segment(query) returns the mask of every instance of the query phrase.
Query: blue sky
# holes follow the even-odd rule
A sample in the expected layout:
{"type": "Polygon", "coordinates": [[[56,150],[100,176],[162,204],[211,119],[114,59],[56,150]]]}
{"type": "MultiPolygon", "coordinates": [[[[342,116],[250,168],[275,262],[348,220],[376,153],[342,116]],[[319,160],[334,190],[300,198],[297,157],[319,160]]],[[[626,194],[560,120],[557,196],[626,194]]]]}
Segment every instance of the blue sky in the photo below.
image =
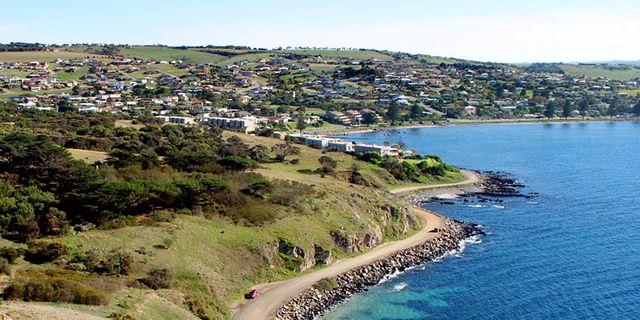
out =
{"type": "Polygon", "coordinates": [[[281,46],[350,47],[385,49],[498,62],[636,60],[640,59],[640,0],[579,1],[575,0],[536,0],[532,1],[504,0],[452,0],[448,1],[416,0],[322,0],[272,0],[201,1],[127,0],[88,1],[70,0],[12,0],[2,3],[3,18],[0,22],[0,42],[22,41],[52,43],[78,43],[82,42],[185,45],[221,45],[232,44],[271,48],[281,46]]]}

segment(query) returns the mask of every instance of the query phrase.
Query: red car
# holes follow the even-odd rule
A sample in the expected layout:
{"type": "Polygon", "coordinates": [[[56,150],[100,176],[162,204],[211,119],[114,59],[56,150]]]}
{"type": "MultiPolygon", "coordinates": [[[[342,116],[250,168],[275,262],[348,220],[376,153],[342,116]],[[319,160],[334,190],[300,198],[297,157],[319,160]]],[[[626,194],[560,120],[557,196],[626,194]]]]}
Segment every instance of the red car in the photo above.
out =
{"type": "Polygon", "coordinates": [[[260,292],[258,290],[254,289],[253,288],[250,292],[245,295],[245,298],[248,299],[253,299],[257,298],[260,294],[260,292]]]}

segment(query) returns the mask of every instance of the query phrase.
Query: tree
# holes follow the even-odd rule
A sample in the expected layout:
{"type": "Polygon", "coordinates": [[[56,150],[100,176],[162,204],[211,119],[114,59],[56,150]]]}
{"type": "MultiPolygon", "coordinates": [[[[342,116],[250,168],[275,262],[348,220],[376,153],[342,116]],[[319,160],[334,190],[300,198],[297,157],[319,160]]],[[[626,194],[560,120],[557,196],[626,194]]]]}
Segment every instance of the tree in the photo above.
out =
{"type": "Polygon", "coordinates": [[[304,116],[302,112],[299,112],[297,118],[298,118],[297,120],[296,129],[300,131],[301,132],[306,128],[306,124],[304,120],[304,116]]]}
{"type": "Polygon", "coordinates": [[[268,162],[270,159],[269,151],[267,147],[263,145],[259,144],[254,146],[249,149],[249,157],[254,160],[258,162],[268,162]]]}
{"type": "Polygon", "coordinates": [[[581,114],[583,118],[589,114],[589,110],[591,109],[591,101],[590,97],[586,96],[582,98],[578,105],[580,113],[581,114]]]}
{"type": "Polygon", "coordinates": [[[611,100],[611,101],[607,110],[607,116],[608,114],[611,118],[612,117],[616,116],[619,112],[619,105],[618,100],[615,99],[611,100]]]}
{"type": "Polygon", "coordinates": [[[423,114],[423,110],[422,107],[417,104],[413,104],[411,107],[410,111],[410,115],[409,115],[411,119],[418,119],[422,118],[423,114]]]}
{"type": "Polygon", "coordinates": [[[395,103],[391,103],[386,113],[386,115],[387,119],[391,122],[397,121],[399,118],[399,106],[395,103]]]}
{"type": "Polygon", "coordinates": [[[328,156],[321,156],[318,160],[322,167],[322,172],[326,173],[330,173],[334,172],[337,167],[337,161],[334,159],[328,156]]]}
{"type": "Polygon", "coordinates": [[[544,115],[548,118],[550,119],[555,116],[556,108],[555,101],[551,101],[549,102],[548,102],[544,111],[544,115]]]}
{"type": "Polygon", "coordinates": [[[638,117],[640,117],[640,99],[639,97],[635,104],[632,110],[633,113],[638,117]]]}
{"type": "Polygon", "coordinates": [[[300,148],[291,144],[292,143],[281,143],[283,144],[278,144],[273,146],[271,150],[275,155],[278,162],[282,162],[285,160],[286,156],[291,155],[299,154],[300,152],[300,148]]]}
{"type": "Polygon", "coordinates": [[[362,119],[362,123],[365,124],[369,125],[371,124],[375,124],[378,122],[378,118],[377,118],[375,113],[371,112],[367,112],[363,114],[362,119]]]}
{"type": "Polygon", "coordinates": [[[567,99],[565,99],[563,105],[562,110],[562,114],[565,119],[572,115],[571,114],[573,110],[571,102],[567,99]]]}

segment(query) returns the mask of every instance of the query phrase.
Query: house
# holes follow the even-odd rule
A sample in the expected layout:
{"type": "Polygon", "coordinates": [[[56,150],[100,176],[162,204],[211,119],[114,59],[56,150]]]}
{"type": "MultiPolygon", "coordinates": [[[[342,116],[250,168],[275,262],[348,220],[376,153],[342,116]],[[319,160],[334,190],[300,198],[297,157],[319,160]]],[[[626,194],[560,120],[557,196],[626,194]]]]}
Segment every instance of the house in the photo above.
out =
{"type": "Polygon", "coordinates": [[[362,144],[356,144],[354,147],[354,153],[361,153],[374,152],[379,154],[382,156],[398,157],[399,153],[398,149],[393,147],[376,145],[362,144]]]}
{"type": "Polygon", "coordinates": [[[327,146],[327,150],[337,151],[346,153],[350,153],[354,152],[354,145],[352,142],[338,141],[330,141],[327,146]]]}
{"type": "Polygon", "coordinates": [[[320,149],[324,149],[328,147],[330,142],[336,142],[340,141],[340,139],[332,138],[320,137],[316,137],[310,136],[306,138],[306,145],[313,148],[320,149]]]}
{"type": "Polygon", "coordinates": [[[469,105],[470,106],[465,106],[464,109],[465,113],[469,115],[476,115],[477,111],[477,107],[469,105]]]}
{"type": "Polygon", "coordinates": [[[196,119],[195,117],[177,116],[169,116],[167,120],[168,123],[178,124],[187,125],[195,125],[196,123],[196,119]]]}
{"type": "Polygon", "coordinates": [[[257,125],[257,120],[255,117],[235,118],[211,117],[206,120],[207,125],[215,126],[219,127],[223,129],[242,132],[247,133],[251,132],[255,132],[257,125]]]}

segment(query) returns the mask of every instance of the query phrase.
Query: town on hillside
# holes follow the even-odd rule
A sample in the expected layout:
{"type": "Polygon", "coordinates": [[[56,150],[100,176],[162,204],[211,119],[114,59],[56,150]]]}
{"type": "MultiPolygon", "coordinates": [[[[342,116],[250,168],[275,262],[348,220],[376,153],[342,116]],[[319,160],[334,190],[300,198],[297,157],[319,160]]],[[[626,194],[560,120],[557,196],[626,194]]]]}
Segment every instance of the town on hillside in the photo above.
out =
{"type": "Polygon", "coordinates": [[[14,43],[0,46],[0,100],[12,101],[18,108],[50,111],[107,112],[134,118],[151,117],[160,122],[189,125],[209,125],[247,133],[288,132],[327,133],[355,128],[429,124],[466,120],[488,120],[566,118],[628,118],[640,115],[640,68],[632,65],[584,64],[580,65],[548,64],[516,65],[478,62],[392,52],[357,49],[297,48],[259,49],[244,47],[190,47],[87,45],[50,45],[14,43]]]}

